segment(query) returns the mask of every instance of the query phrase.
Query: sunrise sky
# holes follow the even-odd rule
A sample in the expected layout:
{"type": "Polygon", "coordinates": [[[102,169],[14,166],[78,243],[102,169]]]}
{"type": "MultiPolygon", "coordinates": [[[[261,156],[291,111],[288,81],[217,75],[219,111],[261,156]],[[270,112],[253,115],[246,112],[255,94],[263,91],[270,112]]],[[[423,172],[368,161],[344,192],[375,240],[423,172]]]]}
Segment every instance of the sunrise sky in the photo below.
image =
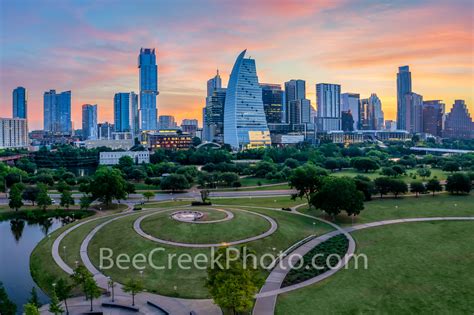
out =
{"type": "Polygon", "coordinates": [[[428,99],[443,99],[450,110],[454,99],[465,99],[474,117],[474,30],[473,23],[474,1],[393,1],[315,1],[236,1],[133,0],[58,1],[0,0],[0,117],[10,117],[12,110],[12,89],[18,86],[27,87],[29,94],[28,114],[30,129],[42,129],[43,92],[50,89],[59,91],[72,90],[72,108],[74,128],[81,129],[81,104],[99,104],[99,121],[113,121],[113,97],[116,92],[138,91],[137,57],[140,47],[156,47],[159,78],[158,115],[168,114],[175,115],[179,124],[183,118],[200,118],[205,103],[206,81],[219,69],[225,86],[236,57],[244,48],[256,60],[259,82],[282,83],[290,79],[304,79],[310,101],[315,105],[315,82],[339,83],[343,92],[355,92],[366,98],[374,91],[381,98],[386,119],[394,119],[396,114],[396,73],[399,65],[409,65],[412,72],[413,90],[428,99]]]}

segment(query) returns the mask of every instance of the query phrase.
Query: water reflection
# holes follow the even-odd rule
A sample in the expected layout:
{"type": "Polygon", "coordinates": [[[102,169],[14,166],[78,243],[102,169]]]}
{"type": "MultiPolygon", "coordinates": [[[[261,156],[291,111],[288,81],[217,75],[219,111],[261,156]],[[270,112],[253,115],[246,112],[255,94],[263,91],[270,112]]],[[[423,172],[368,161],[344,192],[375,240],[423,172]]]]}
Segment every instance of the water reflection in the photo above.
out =
{"type": "Polygon", "coordinates": [[[10,222],[11,231],[13,236],[14,236],[15,241],[18,243],[22,236],[25,225],[25,221],[21,219],[12,219],[10,222]]]}

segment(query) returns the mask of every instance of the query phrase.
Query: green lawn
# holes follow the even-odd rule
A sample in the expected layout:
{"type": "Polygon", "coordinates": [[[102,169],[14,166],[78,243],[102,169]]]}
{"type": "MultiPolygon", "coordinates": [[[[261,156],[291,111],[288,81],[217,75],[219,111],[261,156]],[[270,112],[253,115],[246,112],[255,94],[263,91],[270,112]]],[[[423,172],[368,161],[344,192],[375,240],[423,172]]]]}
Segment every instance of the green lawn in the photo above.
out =
{"type": "Polygon", "coordinates": [[[243,177],[245,178],[241,178],[240,181],[242,185],[242,187],[249,186],[258,186],[260,182],[261,185],[271,184],[280,183],[283,181],[280,179],[272,179],[270,180],[265,178],[251,177],[243,177]]]}
{"type": "MultiPolygon", "coordinates": [[[[141,226],[144,232],[155,237],[166,240],[195,244],[200,243],[221,243],[234,241],[262,234],[270,228],[270,223],[263,218],[257,215],[240,211],[233,211],[235,217],[231,220],[222,222],[206,224],[196,224],[177,221],[170,217],[171,212],[167,212],[155,214],[145,219],[141,222],[141,226]]],[[[215,210],[207,210],[210,212],[219,212],[215,210]]]]}
{"type": "MultiPolygon", "coordinates": [[[[474,216],[474,195],[463,195],[459,196],[443,193],[435,196],[429,195],[424,195],[417,198],[413,196],[401,198],[390,198],[376,199],[364,203],[365,209],[358,216],[354,218],[354,223],[365,223],[383,220],[403,218],[422,217],[449,216],[474,216]]],[[[337,216],[335,223],[343,225],[352,224],[352,217],[348,217],[344,213],[337,216]]],[[[318,216],[324,216],[320,211],[314,210],[308,211],[306,206],[297,210],[299,211],[318,216]]]]}
{"type": "MultiPolygon", "coordinates": [[[[366,173],[362,172],[359,172],[354,169],[346,169],[342,171],[336,171],[330,174],[337,176],[343,176],[354,177],[357,175],[363,175],[373,179],[384,176],[380,174],[380,169],[374,172],[370,172],[366,173]]],[[[425,178],[424,181],[426,181],[436,176],[438,180],[446,180],[450,173],[442,171],[441,169],[437,169],[431,168],[431,175],[429,178],[425,178]]],[[[415,181],[409,175],[404,175],[396,178],[402,179],[408,183],[415,181]]],[[[416,169],[407,169],[407,174],[411,174],[412,173],[416,174],[416,169]]],[[[416,180],[418,180],[423,180],[418,174],[416,180]]]]}
{"type": "Polygon", "coordinates": [[[258,197],[236,198],[221,198],[217,197],[211,198],[213,205],[221,205],[252,206],[265,207],[276,208],[280,209],[283,207],[292,207],[306,202],[305,199],[301,199],[291,200],[290,196],[270,196],[268,197],[258,197]]]}
{"type": "Polygon", "coordinates": [[[349,264],[349,269],[340,271],[322,282],[278,297],[276,308],[276,314],[402,314],[471,314],[474,308],[474,300],[471,295],[474,290],[474,279],[472,275],[474,256],[474,243],[473,238],[474,222],[426,222],[422,223],[408,223],[368,229],[353,233],[357,243],[357,253],[368,256],[368,269],[355,270],[353,260],[349,264]]]}

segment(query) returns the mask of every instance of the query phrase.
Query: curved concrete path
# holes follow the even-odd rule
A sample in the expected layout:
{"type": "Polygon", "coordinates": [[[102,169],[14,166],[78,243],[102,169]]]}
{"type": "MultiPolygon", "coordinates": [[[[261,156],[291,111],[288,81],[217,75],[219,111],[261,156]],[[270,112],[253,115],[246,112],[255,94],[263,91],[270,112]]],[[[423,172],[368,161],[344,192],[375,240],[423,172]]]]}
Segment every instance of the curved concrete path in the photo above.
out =
{"type": "Polygon", "coordinates": [[[299,289],[319,282],[329,277],[334,274],[345,266],[355,252],[355,244],[351,236],[349,239],[349,247],[346,254],[337,267],[326,272],[320,275],[297,284],[281,288],[282,282],[290,270],[288,267],[288,262],[296,262],[300,256],[292,256],[292,254],[298,254],[303,256],[320,243],[342,233],[347,237],[348,233],[359,230],[393,224],[416,222],[441,221],[465,221],[474,220],[474,217],[425,217],[421,218],[416,218],[398,219],[378,221],[369,223],[361,224],[345,228],[341,228],[335,231],[327,233],[306,243],[296,249],[288,256],[282,260],[284,268],[276,268],[272,270],[260,292],[256,297],[255,307],[254,305],[253,315],[269,315],[274,314],[277,295],[299,289]],[[278,289],[268,290],[275,286],[278,286],[278,289]]]}
{"type": "MultiPolygon", "coordinates": [[[[144,238],[154,242],[161,243],[167,245],[182,247],[197,248],[203,248],[218,247],[223,246],[223,243],[199,244],[170,241],[158,238],[144,232],[141,227],[141,222],[145,219],[157,213],[150,213],[152,214],[145,215],[138,218],[134,221],[133,225],[134,231],[144,238]]],[[[247,210],[231,208],[234,210],[241,211],[245,212],[262,217],[270,223],[270,228],[265,232],[259,235],[235,241],[225,242],[225,246],[231,246],[250,242],[265,238],[273,234],[277,230],[278,226],[275,220],[268,216],[255,212],[247,210]]]]}

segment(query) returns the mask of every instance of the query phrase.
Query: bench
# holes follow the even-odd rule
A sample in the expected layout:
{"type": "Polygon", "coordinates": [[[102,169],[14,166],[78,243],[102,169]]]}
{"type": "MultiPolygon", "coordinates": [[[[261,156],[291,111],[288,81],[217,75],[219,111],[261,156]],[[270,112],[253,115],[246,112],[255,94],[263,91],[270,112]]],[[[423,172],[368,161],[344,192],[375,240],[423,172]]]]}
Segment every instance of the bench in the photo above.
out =
{"type": "Polygon", "coordinates": [[[168,312],[158,305],[152,302],[148,301],[147,300],[147,304],[157,309],[163,313],[163,314],[167,315],[171,314],[168,312]]]}

